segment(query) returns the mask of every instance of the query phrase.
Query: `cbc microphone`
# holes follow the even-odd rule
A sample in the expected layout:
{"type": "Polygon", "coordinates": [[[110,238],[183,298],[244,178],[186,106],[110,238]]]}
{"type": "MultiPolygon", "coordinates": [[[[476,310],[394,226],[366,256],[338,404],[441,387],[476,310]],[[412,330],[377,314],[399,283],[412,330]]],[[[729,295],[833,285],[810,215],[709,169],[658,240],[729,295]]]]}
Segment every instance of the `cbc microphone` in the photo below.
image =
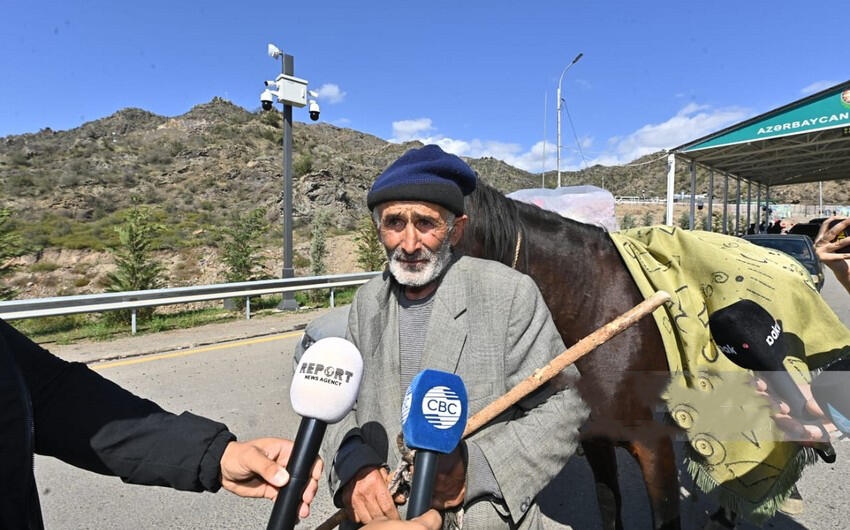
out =
{"type": "Polygon", "coordinates": [[[352,409],[358,394],[363,372],[363,362],[359,350],[349,341],[336,337],[328,337],[317,341],[304,352],[295,371],[290,389],[291,406],[302,418],[286,468],[290,476],[289,481],[279,492],[273,507],[267,530],[292,530],[298,521],[298,507],[311,476],[311,469],[317,457],[327,425],[338,422],[352,409]]]}
{"type": "Polygon", "coordinates": [[[452,453],[461,441],[467,420],[467,394],[462,379],[454,374],[428,369],[416,375],[407,389],[402,406],[402,430],[405,442],[408,447],[416,450],[414,461],[414,470],[407,512],[408,520],[423,514],[430,508],[439,455],[452,453]]]}
{"type": "Polygon", "coordinates": [[[814,378],[811,384],[812,393],[816,401],[832,422],[843,434],[850,434],[850,387],[847,383],[847,377],[850,372],[850,359],[841,359],[830,364],[819,374],[814,378]]]}
{"type": "MultiPolygon", "coordinates": [[[[716,344],[729,360],[740,367],[757,372],[760,377],[764,378],[772,390],[788,404],[791,416],[808,423],[815,419],[805,410],[806,399],[783,364],[787,351],[782,331],[781,323],[776,320],[760,305],[750,300],[741,300],[709,315],[710,330],[716,344]]],[[[825,461],[832,463],[835,459],[835,451],[829,442],[815,443],[814,448],[825,461]]]]}

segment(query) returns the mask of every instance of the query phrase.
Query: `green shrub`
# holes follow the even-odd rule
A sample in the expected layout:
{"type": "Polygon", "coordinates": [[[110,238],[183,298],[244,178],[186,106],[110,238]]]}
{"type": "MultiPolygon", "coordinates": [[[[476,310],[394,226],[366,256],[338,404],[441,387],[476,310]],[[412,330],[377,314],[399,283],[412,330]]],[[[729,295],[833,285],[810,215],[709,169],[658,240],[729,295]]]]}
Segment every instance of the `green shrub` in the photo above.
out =
{"type": "Polygon", "coordinates": [[[59,268],[58,264],[54,262],[42,261],[38,261],[29,266],[29,271],[35,273],[46,273],[54,271],[59,268]]]}
{"type": "Polygon", "coordinates": [[[305,268],[310,266],[311,262],[309,258],[303,255],[299,252],[295,251],[293,255],[293,267],[298,268],[305,268]]]}
{"type": "Polygon", "coordinates": [[[295,160],[293,164],[293,175],[297,178],[307,174],[311,171],[313,166],[312,157],[308,154],[306,155],[299,155],[295,160]]]}

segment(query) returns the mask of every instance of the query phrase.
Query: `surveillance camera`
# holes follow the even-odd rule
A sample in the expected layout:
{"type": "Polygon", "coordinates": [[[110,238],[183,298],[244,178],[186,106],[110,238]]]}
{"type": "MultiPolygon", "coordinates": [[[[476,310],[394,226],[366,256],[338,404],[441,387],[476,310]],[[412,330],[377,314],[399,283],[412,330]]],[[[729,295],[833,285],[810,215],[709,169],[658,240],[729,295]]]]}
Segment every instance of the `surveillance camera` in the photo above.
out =
{"type": "Polygon", "coordinates": [[[274,93],[267,89],[261,93],[260,98],[263,110],[267,111],[272,109],[273,99],[273,94],[274,93]]]}
{"type": "Polygon", "coordinates": [[[277,81],[271,80],[267,80],[263,82],[266,87],[277,88],[277,81]]]}
{"type": "Polygon", "coordinates": [[[278,58],[281,54],[282,56],[282,51],[273,44],[269,43],[267,49],[268,55],[273,58],[278,58]]]}
{"type": "Polygon", "coordinates": [[[309,106],[309,113],[311,120],[316,121],[319,119],[320,113],[320,108],[318,104],[315,100],[311,100],[309,106]]]}

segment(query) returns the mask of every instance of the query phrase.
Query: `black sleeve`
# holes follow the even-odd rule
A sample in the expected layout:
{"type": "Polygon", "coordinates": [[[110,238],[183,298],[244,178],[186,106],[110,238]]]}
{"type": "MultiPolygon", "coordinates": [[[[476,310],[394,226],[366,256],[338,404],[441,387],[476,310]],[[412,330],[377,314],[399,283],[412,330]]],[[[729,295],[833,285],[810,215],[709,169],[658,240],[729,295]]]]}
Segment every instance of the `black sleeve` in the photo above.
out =
{"type": "Polygon", "coordinates": [[[53,456],[78,467],[103,474],[118,476],[129,483],[167,486],[182,490],[201,491],[205,490],[216,491],[220,486],[220,459],[227,444],[236,438],[223,424],[185,412],[177,416],[164,410],[155,403],[137,396],[96,373],[82,363],[68,362],[53,355],[1,320],[0,331],[18,366],[31,395],[33,409],[36,453],[53,456]]]}

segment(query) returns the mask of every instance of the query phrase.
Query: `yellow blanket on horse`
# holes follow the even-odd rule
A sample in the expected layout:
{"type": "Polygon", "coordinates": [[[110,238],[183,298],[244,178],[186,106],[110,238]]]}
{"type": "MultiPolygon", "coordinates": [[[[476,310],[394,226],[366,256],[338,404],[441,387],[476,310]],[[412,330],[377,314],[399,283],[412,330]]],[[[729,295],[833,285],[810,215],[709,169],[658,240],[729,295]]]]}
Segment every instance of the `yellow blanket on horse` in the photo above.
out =
{"type": "Polygon", "coordinates": [[[672,377],[665,398],[671,416],[686,433],[691,450],[689,469],[700,488],[717,493],[720,503],[757,522],[774,514],[780,502],[785,499],[806,465],[814,461],[813,451],[783,440],[783,434],[772,421],[769,402],[754,392],[749,373],[728,361],[711,340],[707,315],[744,298],[759,303],[782,324],[789,350],[784,363],[795,379],[810,381],[809,370],[850,354],[850,333],[817,292],[809,274],[798,262],[783,253],[755,245],[736,237],[701,231],[687,231],[666,225],[611,232],[611,237],[644,297],[665,289],[673,299],[652,313],[663,339],[672,377]]]}

